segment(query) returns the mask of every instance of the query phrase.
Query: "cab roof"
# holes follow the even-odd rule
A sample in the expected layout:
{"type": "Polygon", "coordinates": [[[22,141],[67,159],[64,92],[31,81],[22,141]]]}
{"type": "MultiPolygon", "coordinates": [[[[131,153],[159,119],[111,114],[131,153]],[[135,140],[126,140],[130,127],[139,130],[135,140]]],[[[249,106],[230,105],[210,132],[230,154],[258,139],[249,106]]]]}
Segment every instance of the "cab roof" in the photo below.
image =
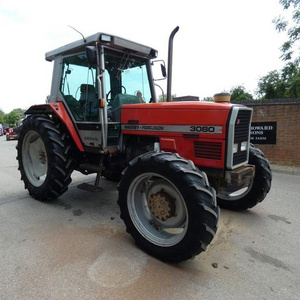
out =
{"type": "Polygon", "coordinates": [[[100,44],[110,48],[128,52],[128,51],[133,53],[139,55],[152,59],[157,57],[158,52],[153,48],[112,35],[104,33],[95,33],[95,34],[71,43],[48,52],[45,55],[46,60],[50,61],[54,60],[56,56],[74,53],[84,51],[86,46],[95,45],[96,42],[99,42],[100,44]]]}

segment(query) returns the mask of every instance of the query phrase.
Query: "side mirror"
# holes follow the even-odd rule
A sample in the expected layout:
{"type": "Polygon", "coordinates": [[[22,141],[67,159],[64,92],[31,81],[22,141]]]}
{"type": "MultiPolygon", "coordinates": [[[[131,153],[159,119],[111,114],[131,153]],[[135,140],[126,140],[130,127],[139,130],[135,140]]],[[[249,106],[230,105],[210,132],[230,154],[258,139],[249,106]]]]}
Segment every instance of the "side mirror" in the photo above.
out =
{"type": "Polygon", "coordinates": [[[88,62],[90,66],[95,65],[97,65],[97,61],[96,48],[95,46],[86,46],[86,53],[88,62]]]}
{"type": "Polygon", "coordinates": [[[161,69],[162,75],[165,79],[167,77],[166,68],[164,64],[161,64],[161,69]]]}
{"type": "Polygon", "coordinates": [[[167,75],[165,64],[166,63],[162,60],[156,60],[151,62],[154,76],[154,80],[157,81],[161,80],[166,79],[167,75]]]}

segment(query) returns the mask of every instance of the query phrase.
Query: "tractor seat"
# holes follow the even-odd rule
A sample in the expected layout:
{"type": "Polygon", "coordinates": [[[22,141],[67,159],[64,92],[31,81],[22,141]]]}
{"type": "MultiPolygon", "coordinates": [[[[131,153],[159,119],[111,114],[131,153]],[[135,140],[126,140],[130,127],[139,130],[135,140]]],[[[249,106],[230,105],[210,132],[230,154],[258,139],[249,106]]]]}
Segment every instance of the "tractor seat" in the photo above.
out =
{"type": "Polygon", "coordinates": [[[96,91],[94,86],[89,84],[81,84],[80,89],[81,94],[80,95],[80,101],[84,101],[89,100],[87,101],[92,101],[96,99],[96,91]]]}
{"type": "Polygon", "coordinates": [[[89,121],[94,121],[98,120],[99,116],[98,115],[99,110],[97,98],[96,90],[94,86],[89,84],[81,84],[80,89],[81,94],[80,95],[80,102],[82,105],[84,113],[85,111],[86,120],[89,121]]]}

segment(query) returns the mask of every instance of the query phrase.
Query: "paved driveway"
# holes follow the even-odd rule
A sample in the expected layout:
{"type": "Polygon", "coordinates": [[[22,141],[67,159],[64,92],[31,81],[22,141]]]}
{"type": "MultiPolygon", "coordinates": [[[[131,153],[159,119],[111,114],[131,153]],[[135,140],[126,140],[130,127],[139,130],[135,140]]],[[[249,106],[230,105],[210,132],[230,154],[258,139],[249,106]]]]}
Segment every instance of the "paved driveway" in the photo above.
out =
{"type": "Polygon", "coordinates": [[[149,256],[136,247],[119,217],[116,184],[105,180],[101,183],[104,191],[96,194],[80,190],[76,186],[81,182],[94,180],[94,176],[84,176],[75,172],[68,192],[52,203],[43,203],[32,199],[24,188],[17,170],[16,151],[16,141],[7,141],[0,136],[0,179],[0,299],[185,299],[300,299],[300,229],[299,212],[300,176],[274,173],[272,190],[264,202],[251,210],[238,213],[222,210],[217,235],[206,252],[189,261],[178,264],[166,264],[149,256]]]}

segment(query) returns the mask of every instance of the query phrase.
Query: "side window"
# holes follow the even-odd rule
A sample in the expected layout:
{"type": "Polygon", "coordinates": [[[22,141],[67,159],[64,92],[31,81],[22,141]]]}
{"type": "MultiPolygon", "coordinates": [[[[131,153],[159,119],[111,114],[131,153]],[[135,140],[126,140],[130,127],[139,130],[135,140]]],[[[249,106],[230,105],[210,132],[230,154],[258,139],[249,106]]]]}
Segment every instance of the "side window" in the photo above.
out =
{"type": "Polygon", "coordinates": [[[66,57],[63,60],[62,76],[61,81],[60,90],[65,100],[66,104],[69,108],[76,121],[99,121],[99,111],[96,82],[96,69],[88,67],[88,63],[85,53],[66,57]]]}

